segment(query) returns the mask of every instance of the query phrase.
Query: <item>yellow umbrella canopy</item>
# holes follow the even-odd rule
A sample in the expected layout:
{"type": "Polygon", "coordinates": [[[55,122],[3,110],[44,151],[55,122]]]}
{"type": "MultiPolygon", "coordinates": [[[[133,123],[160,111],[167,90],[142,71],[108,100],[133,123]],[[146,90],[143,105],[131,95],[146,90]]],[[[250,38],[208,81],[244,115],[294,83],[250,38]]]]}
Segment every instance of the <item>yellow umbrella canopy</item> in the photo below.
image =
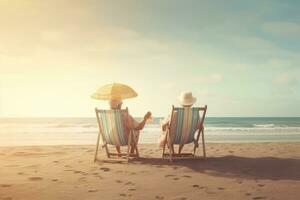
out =
{"type": "Polygon", "coordinates": [[[98,89],[91,97],[94,99],[101,100],[121,99],[133,98],[137,96],[138,94],[130,87],[124,84],[116,83],[111,84],[105,85],[98,89]]]}

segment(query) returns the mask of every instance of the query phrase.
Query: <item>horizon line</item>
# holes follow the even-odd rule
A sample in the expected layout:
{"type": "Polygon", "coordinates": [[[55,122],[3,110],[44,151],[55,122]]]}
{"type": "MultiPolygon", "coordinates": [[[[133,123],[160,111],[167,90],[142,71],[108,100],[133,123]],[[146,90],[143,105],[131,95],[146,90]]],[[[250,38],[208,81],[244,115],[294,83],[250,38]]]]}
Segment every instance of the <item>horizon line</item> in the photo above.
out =
{"type": "MultiPolygon", "coordinates": [[[[39,119],[45,118],[43,119],[50,118],[55,118],[57,119],[62,118],[66,119],[67,118],[78,118],[76,119],[83,118],[93,118],[95,117],[87,116],[65,116],[61,117],[45,116],[39,116],[41,117],[33,116],[24,116],[20,117],[8,116],[0,116],[0,119],[27,119],[36,119],[41,118],[39,119]]],[[[300,116],[206,116],[206,118],[300,118],[300,116]]],[[[165,116],[153,116],[153,118],[165,118],[165,116]]],[[[143,118],[143,116],[132,116],[135,118],[143,118]]]]}

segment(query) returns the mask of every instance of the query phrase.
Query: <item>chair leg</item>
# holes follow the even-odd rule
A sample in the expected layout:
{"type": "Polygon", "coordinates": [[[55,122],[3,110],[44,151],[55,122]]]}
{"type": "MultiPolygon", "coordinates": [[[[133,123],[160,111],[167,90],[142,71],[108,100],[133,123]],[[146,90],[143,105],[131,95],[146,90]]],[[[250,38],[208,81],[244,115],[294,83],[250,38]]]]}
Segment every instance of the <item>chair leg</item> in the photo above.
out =
{"type": "Polygon", "coordinates": [[[99,132],[97,140],[96,149],[94,160],[94,162],[96,162],[98,153],[99,145],[100,138],[100,134],[99,132]]]}
{"type": "Polygon", "coordinates": [[[204,134],[204,130],[202,130],[202,140],[203,154],[204,158],[206,158],[206,154],[205,143],[204,134]]]}
{"type": "Polygon", "coordinates": [[[127,156],[127,162],[129,162],[130,153],[131,143],[132,131],[129,135],[128,142],[127,156]]]}
{"type": "Polygon", "coordinates": [[[194,141],[194,149],[193,150],[194,158],[196,158],[196,151],[199,146],[199,140],[202,129],[199,129],[197,133],[197,136],[195,140],[194,141]]]}
{"type": "Polygon", "coordinates": [[[168,141],[168,132],[166,132],[166,137],[163,147],[163,152],[162,157],[164,157],[165,151],[166,146],[168,141]]]}
{"type": "Polygon", "coordinates": [[[198,147],[198,142],[195,141],[194,143],[194,147],[193,152],[194,158],[196,158],[196,151],[198,147]]]}
{"type": "Polygon", "coordinates": [[[166,142],[163,146],[163,150],[162,157],[164,157],[165,152],[166,142]]]}
{"type": "Polygon", "coordinates": [[[170,158],[170,162],[173,162],[173,152],[174,154],[173,149],[173,145],[168,143],[169,154],[170,158]]]}
{"type": "Polygon", "coordinates": [[[107,158],[110,158],[110,155],[107,144],[106,142],[104,145],[104,147],[106,151],[107,158]]]}

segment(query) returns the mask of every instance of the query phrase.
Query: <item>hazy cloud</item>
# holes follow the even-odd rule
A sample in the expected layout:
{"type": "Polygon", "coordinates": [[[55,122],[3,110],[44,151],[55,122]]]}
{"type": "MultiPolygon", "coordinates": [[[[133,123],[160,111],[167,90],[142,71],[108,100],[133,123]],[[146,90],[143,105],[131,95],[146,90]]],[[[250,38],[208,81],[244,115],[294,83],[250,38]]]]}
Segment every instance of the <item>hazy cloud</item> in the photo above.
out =
{"type": "Polygon", "coordinates": [[[280,22],[267,22],[263,24],[262,29],[267,32],[275,35],[282,36],[286,36],[290,37],[292,36],[296,37],[300,37],[300,25],[299,23],[291,22],[282,22],[278,21],[280,22]]]}
{"type": "Polygon", "coordinates": [[[297,78],[296,79],[294,75],[286,74],[288,73],[284,73],[278,76],[274,79],[274,82],[279,85],[294,86],[298,83],[297,78]]]}

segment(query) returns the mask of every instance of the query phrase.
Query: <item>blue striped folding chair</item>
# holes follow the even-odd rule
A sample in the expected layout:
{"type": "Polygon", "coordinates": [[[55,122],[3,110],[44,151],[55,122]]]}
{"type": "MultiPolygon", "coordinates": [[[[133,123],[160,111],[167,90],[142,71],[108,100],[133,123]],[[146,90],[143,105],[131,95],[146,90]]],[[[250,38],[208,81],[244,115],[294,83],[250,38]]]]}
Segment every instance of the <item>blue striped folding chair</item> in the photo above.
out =
{"type": "Polygon", "coordinates": [[[99,130],[96,147],[95,157],[94,161],[96,161],[97,157],[100,140],[103,142],[102,148],[105,148],[106,152],[108,158],[115,156],[122,157],[126,156],[128,162],[130,157],[137,157],[139,156],[136,139],[133,129],[130,127],[125,127],[125,121],[129,115],[128,113],[128,109],[124,110],[117,109],[113,110],[100,110],[96,108],[95,110],[99,128],[99,130]],[[128,146],[127,152],[126,154],[112,153],[109,152],[108,145],[119,146],[128,146]],[[135,149],[135,154],[129,154],[132,143],[135,149]],[[126,131],[130,131],[127,135],[126,131]]]}
{"type": "Polygon", "coordinates": [[[196,159],[196,150],[199,146],[199,139],[202,134],[202,144],[204,157],[206,157],[205,143],[204,138],[204,127],[203,125],[207,109],[207,106],[203,107],[182,107],[178,108],[173,106],[172,109],[171,119],[167,127],[166,132],[166,141],[163,147],[163,157],[169,157],[171,161],[175,158],[186,158],[192,156],[196,159]],[[181,153],[181,151],[177,154],[175,154],[174,149],[174,145],[182,145],[190,143],[194,143],[194,148],[193,153],[181,153]],[[165,153],[166,146],[168,147],[170,153],[165,153]],[[200,118],[200,113],[202,114],[200,118]]]}

